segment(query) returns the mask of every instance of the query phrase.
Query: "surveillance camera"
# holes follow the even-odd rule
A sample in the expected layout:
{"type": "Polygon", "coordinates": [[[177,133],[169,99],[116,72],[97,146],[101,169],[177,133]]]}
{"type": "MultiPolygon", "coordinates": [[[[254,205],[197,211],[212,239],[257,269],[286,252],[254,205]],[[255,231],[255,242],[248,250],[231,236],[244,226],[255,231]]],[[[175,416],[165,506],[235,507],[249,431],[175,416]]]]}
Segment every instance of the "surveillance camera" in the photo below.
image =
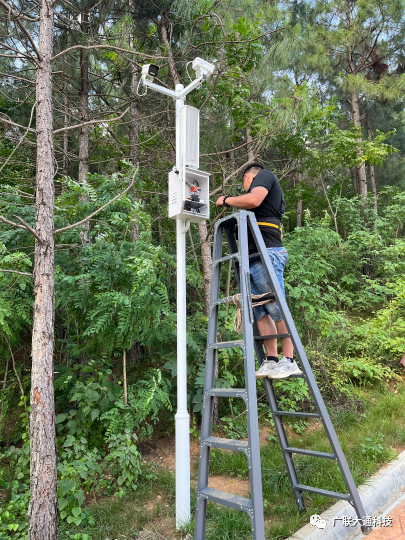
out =
{"type": "Polygon", "coordinates": [[[197,73],[196,74],[197,78],[201,78],[201,77],[205,79],[209,78],[212,74],[215,68],[216,67],[212,64],[198,57],[193,60],[192,65],[193,70],[197,73]]]}
{"type": "Polygon", "coordinates": [[[159,71],[159,67],[155,65],[151,64],[147,64],[147,65],[142,66],[142,79],[152,81],[157,76],[159,71]]]}

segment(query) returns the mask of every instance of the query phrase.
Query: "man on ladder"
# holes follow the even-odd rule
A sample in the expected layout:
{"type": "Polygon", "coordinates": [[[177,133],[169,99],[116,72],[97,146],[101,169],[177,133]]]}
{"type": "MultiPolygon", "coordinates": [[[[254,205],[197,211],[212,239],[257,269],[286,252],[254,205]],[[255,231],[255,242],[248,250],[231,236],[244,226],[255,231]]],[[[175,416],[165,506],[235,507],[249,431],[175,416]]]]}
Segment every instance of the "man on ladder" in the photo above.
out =
{"type": "MultiPolygon", "coordinates": [[[[284,195],[278,179],[273,173],[266,169],[259,162],[253,162],[244,169],[242,181],[246,194],[239,196],[220,196],[216,202],[216,206],[234,207],[253,211],[282,291],[285,297],[283,272],[289,255],[282,243],[281,219],[284,213],[285,206],[284,195]]],[[[263,342],[267,358],[256,373],[256,378],[267,378],[276,379],[302,374],[293,358],[293,345],[289,336],[281,339],[283,357],[279,360],[277,350],[277,339],[268,339],[263,342]]],[[[289,334],[280,310],[276,302],[271,302],[252,308],[259,333],[264,336],[280,334],[289,334]]],[[[271,290],[265,270],[260,259],[251,262],[249,268],[250,272],[251,290],[254,295],[264,294],[271,290]]]]}

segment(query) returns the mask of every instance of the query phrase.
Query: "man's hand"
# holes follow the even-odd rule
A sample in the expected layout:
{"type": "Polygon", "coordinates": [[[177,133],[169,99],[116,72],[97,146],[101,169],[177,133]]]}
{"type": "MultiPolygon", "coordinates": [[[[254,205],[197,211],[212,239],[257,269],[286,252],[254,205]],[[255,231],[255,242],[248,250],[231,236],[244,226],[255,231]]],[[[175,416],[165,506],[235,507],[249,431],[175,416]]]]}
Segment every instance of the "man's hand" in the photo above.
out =
{"type": "MultiPolygon", "coordinates": [[[[226,202],[230,206],[236,208],[245,209],[249,210],[258,207],[262,203],[268,192],[268,190],[262,186],[258,186],[252,190],[252,192],[243,195],[237,196],[229,196],[226,202]]],[[[216,206],[222,207],[224,203],[224,196],[220,196],[216,202],[216,206]]]]}
{"type": "Polygon", "coordinates": [[[222,207],[223,205],[224,200],[225,196],[220,196],[217,200],[216,202],[216,206],[218,206],[222,207]]]}

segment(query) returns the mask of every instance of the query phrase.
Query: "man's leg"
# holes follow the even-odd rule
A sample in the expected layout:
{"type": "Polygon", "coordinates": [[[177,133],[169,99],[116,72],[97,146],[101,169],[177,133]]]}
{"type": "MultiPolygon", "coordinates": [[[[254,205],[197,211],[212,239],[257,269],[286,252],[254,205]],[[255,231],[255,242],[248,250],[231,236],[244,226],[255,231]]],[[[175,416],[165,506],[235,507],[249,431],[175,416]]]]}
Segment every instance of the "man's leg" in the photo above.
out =
{"type": "MultiPolygon", "coordinates": [[[[277,334],[277,329],[274,322],[269,315],[264,315],[261,319],[257,321],[257,325],[259,332],[260,336],[267,335],[273,335],[277,334]]],[[[277,357],[277,339],[268,339],[263,342],[264,348],[265,348],[266,356],[270,356],[277,357]]],[[[283,353],[284,355],[284,348],[283,353]]]]}
{"type": "MultiPolygon", "coordinates": [[[[293,358],[293,351],[294,351],[292,342],[290,338],[283,338],[281,339],[282,349],[282,353],[284,357],[289,358],[293,358]]],[[[287,334],[289,333],[285,324],[284,320],[281,320],[277,322],[277,329],[279,334],[287,334]]],[[[271,340],[274,341],[276,340],[271,340]]]]}

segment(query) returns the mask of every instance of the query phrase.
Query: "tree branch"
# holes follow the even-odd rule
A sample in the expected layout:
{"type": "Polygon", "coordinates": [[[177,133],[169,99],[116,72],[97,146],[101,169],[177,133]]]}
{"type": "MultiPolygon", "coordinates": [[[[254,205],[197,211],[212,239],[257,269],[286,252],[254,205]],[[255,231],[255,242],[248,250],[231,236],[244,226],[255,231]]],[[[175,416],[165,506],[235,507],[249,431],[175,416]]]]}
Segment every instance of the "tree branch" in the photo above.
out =
{"type": "Polygon", "coordinates": [[[224,53],[226,38],[226,33],[221,19],[217,14],[213,13],[214,16],[219,20],[221,27],[221,28],[223,35],[223,40],[221,50],[220,63],[217,75],[213,84],[211,90],[209,94],[203,103],[200,108],[200,111],[204,108],[207,103],[211,98],[218,83],[220,75],[222,74],[223,65],[224,53]]]}
{"type": "Polygon", "coordinates": [[[129,108],[127,108],[120,116],[110,119],[104,119],[88,121],[83,123],[72,126],[62,128],[58,129],[53,132],[54,135],[61,132],[64,132],[90,125],[92,125],[102,123],[112,122],[118,120],[119,120],[128,112],[129,108]]]}
{"type": "Polygon", "coordinates": [[[0,174],[4,168],[7,164],[25,138],[31,128],[30,127],[32,122],[34,110],[36,106],[36,102],[35,102],[31,110],[31,114],[29,124],[24,134],[21,138],[17,145],[16,145],[3,164],[0,169],[0,174]]]}
{"type": "MultiPolygon", "coordinates": [[[[0,118],[0,122],[1,121],[5,122],[13,126],[17,127],[21,129],[26,130],[33,133],[36,133],[36,130],[29,127],[23,126],[13,122],[10,120],[1,116],[0,118]]],[[[5,113],[0,113],[2,115],[6,116],[5,113]]]]}
{"type": "Polygon", "coordinates": [[[132,186],[134,185],[139,166],[135,170],[133,178],[130,185],[126,189],[104,205],[88,216],[82,220],[76,223],[60,229],[54,230],[54,235],[71,229],[83,224],[88,221],[93,217],[103,210],[122,196],[131,189],[132,186]]]}
{"type": "Polygon", "coordinates": [[[91,46],[77,45],[68,48],[61,52],[55,55],[51,60],[51,62],[73,50],[81,49],[83,50],[104,49],[113,50],[119,52],[127,53],[143,57],[149,59],[166,59],[166,57],[149,55],[128,49],[107,45],[95,45],[91,46]]]}
{"type": "Polygon", "coordinates": [[[32,277],[33,275],[32,273],[20,272],[20,271],[4,269],[0,269],[0,272],[12,273],[15,274],[24,275],[32,277]]]}
{"type": "Polygon", "coordinates": [[[223,190],[223,186],[234,176],[236,176],[240,172],[250,163],[255,160],[258,154],[266,139],[265,135],[262,141],[257,147],[254,152],[254,156],[253,160],[249,159],[241,166],[235,171],[226,177],[223,181],[221,186],[217,188],[209,194],[210,197],[223,190]]]}
{"type": "Polygon", "coordinates": [[[11,15],[15,18],[19,18],[32,22],[38,22],[38,19],[28,17],[19,13],[15,12],[4,0],[0,0],[0,6],[5,7],[3,8],[10,12],[11,15]]]}
{"type": "Polygon", "coordinates": [[[5,1],[6,0],[0,0],[0,6],[1,6],[9,12],[13,19],[15,23],[19,26],[22,31],[26,36],[32,47],[39,61],[41,58],[39,52],[34,41],[32,37],[21,21],[21,15],[14,11],[5,1]]]}
{"type": "Polygon", "coordinates": [[[10,73],[6,73],[0,72],[0,75],[4,75],[3,76],[12,78],[17,80],[21,80],[29,83],[34,85],[35,84],[35,80],[31,80],[21,77],[14,75],[10,73]]]}
{"type": "Polygon", "coordinates": [[[25,226],[19,225],[7,219],[0,215],[0,220],[15,227],[20,228],[25,230],[27,228],[23,227],[25,226]]]}
{"type": "MultiPolygon", "coordinates": [[[[18,373],[16,369],[15,362],[11,347],[9,342],[5,334],[1,330],[1,333],[7,343],[11,357],[13,366],[13,368],[16,378],[17,379],[21,394],[21,397],[24,398],[24,391],[22,386],[21,381],[18,375],[18,373]]],[[[26,403],[24,399],[25,416],[26,414],[27,419],[29,419],[29,417],[27,412],[26,403]]]]}
{"type": "Polygon", "coordinates": [[[34,229],[33,229],[26,223],[25,223],[23,219],[17,216],[15,216],[17,220],[21,222],[26,229],[33,234],[38,241],[39,241],[42,245],[43,241],[39,236],[34,229]]]}

